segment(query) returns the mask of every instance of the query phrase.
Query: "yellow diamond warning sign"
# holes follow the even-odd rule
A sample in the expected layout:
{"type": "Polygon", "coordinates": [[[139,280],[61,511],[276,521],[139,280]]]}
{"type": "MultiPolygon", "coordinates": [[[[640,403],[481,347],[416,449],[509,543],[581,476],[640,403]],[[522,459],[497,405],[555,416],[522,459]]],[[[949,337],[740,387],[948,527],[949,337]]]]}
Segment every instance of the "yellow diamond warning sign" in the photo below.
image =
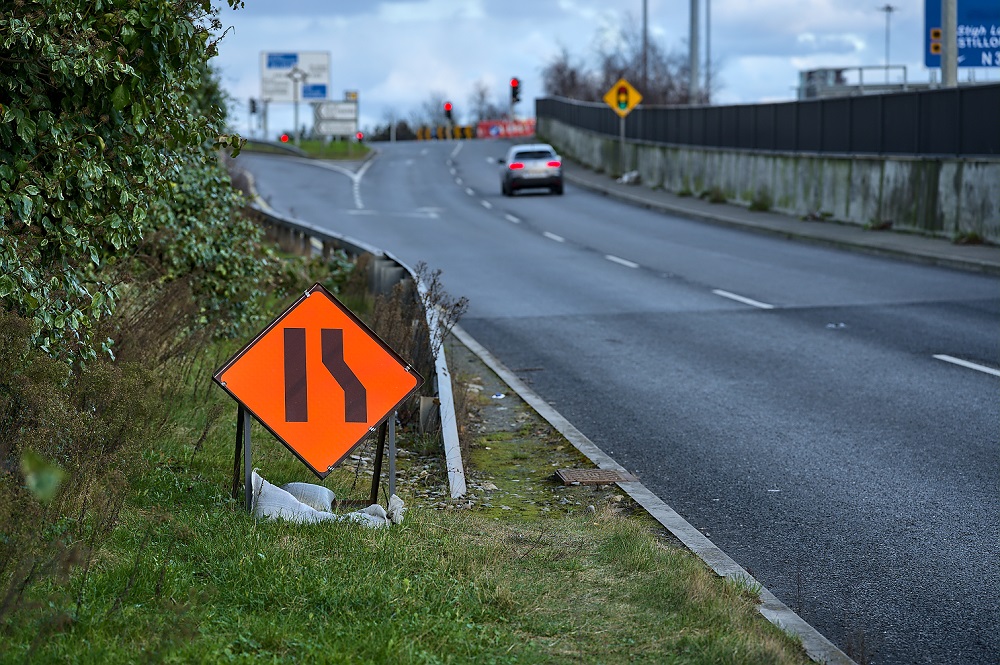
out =
{"type": "Polygon", "coordinates": [[[629,114],[642,100],[642,95],[623,78],[622,78],[610,88],[603,98],[603,99],[619,116],[623,118],[629,114]]]}

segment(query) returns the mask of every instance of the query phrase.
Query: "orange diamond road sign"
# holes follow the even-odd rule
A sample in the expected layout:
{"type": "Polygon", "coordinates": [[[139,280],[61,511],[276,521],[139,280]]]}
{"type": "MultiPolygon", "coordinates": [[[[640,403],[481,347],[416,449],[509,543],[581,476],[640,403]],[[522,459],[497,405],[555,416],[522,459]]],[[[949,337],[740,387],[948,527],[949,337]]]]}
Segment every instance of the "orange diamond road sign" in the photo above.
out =
{"type": "Polygon", "coordinates": [[[602,99],[622,118],[626,117],[642,100],[642,95],[623,78],[622,78],[610,88],[602,99]]]}
{"type": "Polygon", "coordinates": [[[320,284],[316,284],[215,373],[213,379],[318,476],[324,478],[375,428],[401,405],[423,382],[423,378],[392,349],[320,284]]]}

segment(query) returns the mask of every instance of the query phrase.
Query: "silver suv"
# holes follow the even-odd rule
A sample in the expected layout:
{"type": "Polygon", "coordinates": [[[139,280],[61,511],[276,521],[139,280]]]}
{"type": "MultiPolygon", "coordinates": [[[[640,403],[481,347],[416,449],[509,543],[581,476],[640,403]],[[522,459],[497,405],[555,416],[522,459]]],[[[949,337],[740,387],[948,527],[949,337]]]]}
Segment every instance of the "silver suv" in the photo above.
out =
{"type": "Polygon", "coordinates": [[[511,147],[503,160],[499,160],[501,167],[501,190],[504,196],[512,196],[516,190],[525,189],[546,188],[555,194],[563,195],[562,160],[550,144],[523,144],[511,147]]]}

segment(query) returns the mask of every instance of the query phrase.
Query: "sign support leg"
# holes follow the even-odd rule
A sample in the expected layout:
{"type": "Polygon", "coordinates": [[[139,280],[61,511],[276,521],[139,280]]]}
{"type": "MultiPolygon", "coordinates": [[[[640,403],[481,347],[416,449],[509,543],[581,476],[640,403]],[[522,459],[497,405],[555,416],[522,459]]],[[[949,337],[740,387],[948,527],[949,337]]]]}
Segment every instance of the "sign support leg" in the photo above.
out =
{"type": "Polygon", "coordinates": [[[396,456],[396,448],[395,425],[396,412],[394,410],[388,421],[389,468],[389,496],[395,495],[396,456]]]}
{"type": "Polygon", "coordinates": [[[387,433],[387,425],[384,421],[378,428],[378,441],[374,466],[374,470],[369,505],[378,504],[378,492],[380,480],[382,464],[387,433]]]}
{"type": "Polygon", "coordinates": [[[236,430],[236,439],[232,482],[231,495],[234,501],[239,500],[239,477],[243,443],[244,413],[245,409],[243,405],[239,403],[238,408],[236,430]]]}
{"type": "Polygon", "coordinates": [[[243,424],[244,474],[244,491],[247,511],[252,513],[253,492],[252,473],[251,432],[251,425],[250,414],[246,409],[241,407],[243,424]]]}

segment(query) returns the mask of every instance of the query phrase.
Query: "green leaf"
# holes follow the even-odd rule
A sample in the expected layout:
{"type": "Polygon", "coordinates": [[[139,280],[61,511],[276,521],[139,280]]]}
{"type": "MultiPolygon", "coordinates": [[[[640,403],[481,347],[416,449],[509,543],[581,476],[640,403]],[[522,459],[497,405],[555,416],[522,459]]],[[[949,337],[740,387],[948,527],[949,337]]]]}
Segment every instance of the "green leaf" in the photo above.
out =
{"type": "Polygon", "coordinates": [[[25,479],[27,488],[40,500],[47,503],[54,498],[66,474],[59,466],[47,460],[31,450],[26,450],[23,454],[21,460],[21,469],[25,479]]]}
{"type": "Polygon", "coordinates": [[[121,111],[130,101],[130,93],[124,85],[118,85],[112,93],[111,100],[113,105],[116,110],[121,111]]]}

